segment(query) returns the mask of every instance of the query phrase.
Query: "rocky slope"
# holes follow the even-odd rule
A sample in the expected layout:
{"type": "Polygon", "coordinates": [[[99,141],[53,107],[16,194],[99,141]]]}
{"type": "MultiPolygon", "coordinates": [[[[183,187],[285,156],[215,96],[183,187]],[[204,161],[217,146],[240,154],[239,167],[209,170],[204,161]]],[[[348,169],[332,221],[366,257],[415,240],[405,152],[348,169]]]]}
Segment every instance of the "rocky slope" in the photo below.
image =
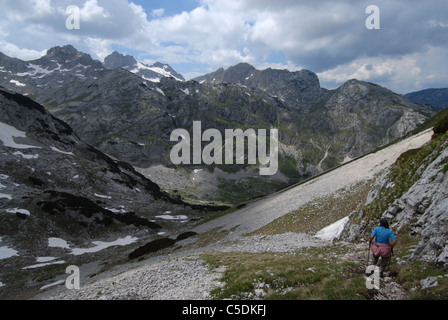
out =
{"type": "Polygon", "coordinates": [[[138,75],[133,58],[115,53],[105,61],[109,67],[128,66],[131,71],[120,68],[110,69],[70,46],[52,48],[45,56],[35,61],[26,62],[0,55],[0,85],[29,96],[43,105],[55,115],[68,123],[83,140],[114,158],[128,162],[144,174],[159,177],[160,167],[166,174],[156,181],[164,189],[193,201],[209,201],[238,204],[256,196],[264,195],[334,167],[407,135],[427,118],[432,112],[376,84],[352,80],[335,90],[326,90],[320,87],[319,79],[313,72],[305,70],[295,72],[268,69],[260,71],[247,64],[241,64],[194,80],[185,82],[166,77],[157,82],[148,81],[138,75]],[[279,172],[273,177],[260,177],[258,167],[251,165],[173,166],[168,153],[175,144],[169,140],[173,130],[181,128],[192,132],[193,121],[201,121],[203,131],[214,127],[224,135],[224,129],[275,128],[279,130],[279,172]],[[172,187],[178,180],[185,181],[182,188],[172,187]]]}
{"type": "Polygon", "coordinates": [[[12,297],[41,284],[43,280],[54,276],[58,265],[62,263],[94,262],[99,264],[103,261],[110,263],[127,255],[126,251],[132,250],[144,243],[166,236],[177,236],[195,220],[209,215],[208,211],[222,208],[191,206],[161,191],[159,186],[138,173],[129,164],[115,161],[79,139],[71,127],[46,111],[44,107],[22,95],[0,88],[0,271],[1,296],[12,297]],[[106,247],[114,247],[115,254],[101,253],[106,247]],[[40,268],[48,264],[50,269],[40,268]],[[123,246],[122,252],[117,247],[123,246]]]}
{"type": "Polygon", "coordinates": [[[308,113],[310,109],[321,97],[327,90],[320,87],[319,79],[316,74],[308,70],[303,70],[296,72],[290,72],[286,70],[276,70],[271,68],[264,70],[258,70],[246,63],[241,63],[224,70],[222,67],[215,72],[193,79],[201,83],[221,84],[222,83],[231,83],[246,87],[252,90],[259,96],[273,103],[278,100],[285,106],[299,108],[299,113],[308,113]]]}
{"type": "Polygon", "coordinates": [[[448,263],[447,251],[448,247],[447,211],[448,205],[448,177],[446,173],[448,169],[448,140],[446,133],[441,135],[435,135],[432,141],[420,148],[413,149],[401,155],[394,165],[389,168],[379,177],[368,196],[364,208],[351,214],[342,237],[354,241],[361,238],[365,238],[381,217],[388,219],[392,230],[396,233],[399,239],[406,244],[415,243],[413,250],[402,260],[406,261],[419,260],[439,264],[446,267],[448,263]]]}

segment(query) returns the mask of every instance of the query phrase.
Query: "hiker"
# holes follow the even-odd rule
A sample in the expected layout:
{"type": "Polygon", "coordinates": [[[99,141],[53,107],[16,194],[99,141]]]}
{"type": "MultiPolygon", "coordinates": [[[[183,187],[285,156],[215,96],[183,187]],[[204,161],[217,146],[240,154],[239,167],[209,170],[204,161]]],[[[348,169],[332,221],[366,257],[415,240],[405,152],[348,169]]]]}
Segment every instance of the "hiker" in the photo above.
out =
{"type": "Polygon", "coordinates": [[[380,276],[383,276],[383,271],[388,265],[390,261],[393,251],[393,247],[396,245],[397,241],[392,230],[389,229],[389,225],[386,219],[382,218],[380,220],[380,225],[374,229],[370,237],[369,241],[369,245],[371,245],[372,259],[374,265],[377,265],[379,259],[381,256],[380,271],[380,276]],[[373,238],[375,240],[372,245],[373,238]]]}

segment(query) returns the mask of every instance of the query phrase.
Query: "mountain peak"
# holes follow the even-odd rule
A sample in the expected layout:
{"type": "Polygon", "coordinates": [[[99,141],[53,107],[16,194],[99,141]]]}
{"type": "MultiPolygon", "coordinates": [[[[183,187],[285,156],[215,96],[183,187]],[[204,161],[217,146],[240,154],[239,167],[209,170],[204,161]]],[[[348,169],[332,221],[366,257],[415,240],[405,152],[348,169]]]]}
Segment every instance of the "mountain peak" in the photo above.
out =
{"type": "Polygon", "coordinates": [[[179,81],[185,81],[184,77],[175,71],[170,65],[157,62],[151,65],[147,65],[143,63],[139,62],[132,56],[128,55],[124,55],[115,51],[108,56],[104,59],[104,67],[111,69],[118,68],[122,68],[132,72],[138,75],[147,80],[155,82],[159,82],[162,77],[172,77],[179,81]]]}
{"type": "Polygon", "coordinates": [[[66,45],[64,46],[58,46],[50,48],[47,52],[46,56],[50,57],[51,56],[78,56],[85,55],[84,53],[80,52],[75,48],[71,45],[66,45]]]}
{"type": "Polygon", "coordinates": [[[62,46],[57,46],[49,49],[46,55],[32,62],[38,64],[45,68],[54,68],[55,64],[56,63],[61,65],[68,69],[71,69],[78,65],[87,66],[93,66],[96,68],[101,68],[102,64],[98,61],[93,59],[89,54],[79,51],[71,45],[66,45],[62,46]]]}
{"type": "Polygon", "coordinates": [[[137,63],[137,62],[134,57],[133,57],[129,55],[125,55],[121,54],[116,51],[114,51],[108,56],[104,59],[104,66],[107,68],[111,69],[119,67],[123,68],[127,68],[134,67],[137,63]]]}
{"type": "Polygon", "coordinates": [[[245,62],[242,62],[228,68],[227,70],[235,70],[246,71],[251,71],[256,70],[256,68],[250,64],[245,62]]]}

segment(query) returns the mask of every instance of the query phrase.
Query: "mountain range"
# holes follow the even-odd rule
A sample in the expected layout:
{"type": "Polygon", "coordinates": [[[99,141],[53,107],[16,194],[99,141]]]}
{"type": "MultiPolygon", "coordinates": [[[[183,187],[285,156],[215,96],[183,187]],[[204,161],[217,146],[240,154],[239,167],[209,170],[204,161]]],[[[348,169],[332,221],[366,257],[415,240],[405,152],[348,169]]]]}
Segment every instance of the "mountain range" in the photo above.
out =
{"type": "Polygon", "coordinates": [[[444,109],[448,107],[448,88],[440,88],[436,89],[432,88],[433,89],[428,89],[410,93],[406,94],[405,96],[416,103],[429,106],[437,110],[444,109]]]}
{"type": "Polygon", "coordinates": [[[378,85],[353,79],[334,90],[323,89],[316,74],[307,70],[295,72],[274,69],[258,70],[248,64],[244,63],[185,82],[167,65],[159,69],[172,72],[170,77],[162,77],[155,81],[149,81],[153,76],[142,72],[156,69],[137,62],[134,58],[114,52],[102,63],[68,45],[50,49],[42,58],[32,61],[23,61],[0,54],[0,85],[29,97],[41,104],[55,116],[68,123],[83,140],[111,157],[127,162],[172,194],[178,195],[191,202],[212,202],[234,205],[311,177],[408,135],[434,113],[432,109],[415,103],[402,96],[378,85]],[[183,128],[191,132],[193,121],[200,121],[203,129],[216,128],[223,134],[226,129],[277,128],[279,132],[279,172],[270,178],[260,177],[255,165],[220,165],[212,166],[196,165],[174,166],[168,156],[173,145],[169,137],[175,129],[183,128]]]}

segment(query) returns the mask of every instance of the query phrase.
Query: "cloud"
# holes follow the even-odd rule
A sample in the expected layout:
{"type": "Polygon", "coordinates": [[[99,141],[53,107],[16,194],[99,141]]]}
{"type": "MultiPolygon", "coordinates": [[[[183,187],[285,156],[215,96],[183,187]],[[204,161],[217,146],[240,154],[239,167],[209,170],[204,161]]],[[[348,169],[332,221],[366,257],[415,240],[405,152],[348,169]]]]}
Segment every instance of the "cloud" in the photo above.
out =
{"type": "Polygon", "coordinates": [[[423,88],[429,88],[440,87],[440,84],[448,85],[448,75],[444,72],[438,72],[441,65],[445,65],[446,56],[448,55],[448,49],[443,49],[435,47],[429,47],[426,51],[398,57],[389,57],[361,58],[325,71],[318,73],[320,79],[323,86],[331,89],[339,86],[344,82],[350,79],[357,79],[371,82],[378,83],[396,92],[404,94],[416,90],[423,88]]]}
{"type": "Polygon", "coordinates": [[[1,52],[9,56],[14,57],[19,57],[24,60],[32,60],[42,56],[46,53],[46,50],[39,51],[35,50],[25,49],[27,48],[21,48],[14,44],[6,42],[6,41],[0,39],[0,44],[1,52]]]}
{"type": "Polygon", "coordinates": [[[168,16],[165,9],[159,7],[151,8],[145,2],[145,8],[128,0],[3,0],[0,15],[0,51],[19,54],[21,58],[40,54],[51,46],[69,43],[101,60],[116,47],[125,48],[140,53],[143,59],[164,61],[173,64],[191,64],[191,74],[199,73],[197,66],[201,66],[203,72],[230,66],[243,61],[259,66],[276,66],[290,69],[305,68],[318,73],[325,84],[333,86],[350,77],[357,77],[369,81],[381,81],[403,89],[446,81],[442,70],[447,70],[447,61],[441,57],[448,50],[448,2],[433,0],[424,1],[412,0],[378,0],[374,3],[380,8],[381,30],[367,30],[364,23],[368,16],[365,11],[370,1],[352,1],[256,0],[200,0],[195,9],[168,16]],[[66,15],[65,10],[70,4],[80,7],[81,29],[69,31],[65,26],[66,15]],[[270,59],[280,52],[283,58],[278,62],[270,59]]]}

